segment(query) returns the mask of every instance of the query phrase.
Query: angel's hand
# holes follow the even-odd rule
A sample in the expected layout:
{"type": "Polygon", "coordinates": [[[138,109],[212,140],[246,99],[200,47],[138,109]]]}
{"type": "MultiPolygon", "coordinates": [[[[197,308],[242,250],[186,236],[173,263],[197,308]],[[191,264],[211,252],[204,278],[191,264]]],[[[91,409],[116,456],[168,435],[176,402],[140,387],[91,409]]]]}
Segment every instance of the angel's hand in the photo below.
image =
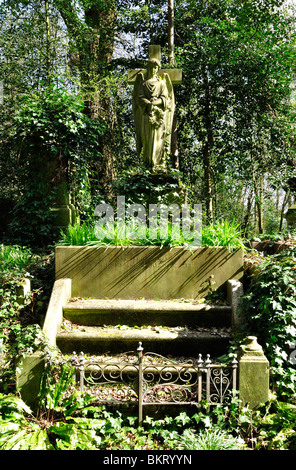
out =
{"type": "Polygon", "coordinates": [[[152,105],[157,106],[161,106],[162,104],[162,100],[160,98],[154,97],[151,101],[152,105]]]}

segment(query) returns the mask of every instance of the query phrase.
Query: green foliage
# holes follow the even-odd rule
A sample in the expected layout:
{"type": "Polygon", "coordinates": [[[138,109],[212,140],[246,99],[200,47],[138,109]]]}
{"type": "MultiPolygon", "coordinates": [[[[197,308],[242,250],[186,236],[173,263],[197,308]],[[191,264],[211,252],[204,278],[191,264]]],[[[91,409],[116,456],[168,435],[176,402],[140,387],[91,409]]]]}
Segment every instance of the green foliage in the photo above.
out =
{"type": "Polygon", "coordinates": [[[296,262],[296,252],[295,248],[266,258],[257,265],[247,292],[244,297],[244,304],[249,324],[250,331],[257,336],[270,362],[271,370],[271,378],[274,389],[284,398],[288,399],[291,394],[295,394],[296,374],[295,368],[289,360],[290,349],[295,340],[296,330],[296,321],[295,314],[296,302],[295,298],[296,290],[296,278],[295,274],[296,262]]]}
{"type": "Polygon", "coordinates": [[[240,224],[234,220],[230,223],[226,220],[220,220],[213,224],[203,226],[202,231],[202,244],[206,246],[225,246],[229,248],[229,249],[244,248],[244,242],[242,238],[242,231],[240,228],[240,224]]]}
{"type": "Polygon", "coordinates": [[[163,238],[160,237],[160,233],[158,230],[157,238],[149,238],[149,229],[144,225],[135,225],[128,221],[124,227],[125,231],[124,235],[121,235],[122,231],[122,226],[117,227],[117,224],[108,224],[101,228],[97,229],[93,226],[86,224],[76,224],[69,226],[65,232],[61,230],[61,237],[57,244],[58,245],[77,245],[83,246],[87,245],[102,246],[126,246],[130,245],[143,246],[182,246],[188,244],[191,240],[183,237],[181,232],[180,236],[176,237],[171,223],[168,224],[167,231],[167,236],[163,238]]]}
{"type": "Polygon", "coordinates": [[[143,204],[146,208],[150,204],[164,204],[168,205],[178,199],[179,195],[183,193],[189,192],[189,188],[187,188],[181,183],[182,177],[181,173],[177,170],[171,169],[169,175],[155,174],[146,168],[137,163],[136,168],[132,168],[131,170],[125,170],[113,181],[113,190],[116,195],[124,196],[127,205],[136,203],[143,204]]]}
{"type": "MultiPolygon", "coordinates": [[[[166,236],[162,238],[162,233],[160,225],[158,227],[157,238],[150,238],[149,233],[149,226],[143,225],[133,225],[133,221],[126,220],[125,227],[117,227],[117,224],[107,224],[103,227],[95,229],[93,225],[85,224],[76,224],[69,226],[66,231],[61,231],[61,237],[56,245],[75,245],[82,246],[86,245],[109,246],[145,245],[172,246],[185,246],[193,242],[194,237],[188,238],[187,233],[184,237],[182,230],[176,231],[174,225],[168,221],[166,236]],[[124,229],[124,234],[122,237],[117,235],[123,233],[124,229]],[[134,235],[132,237],[128,236],[130,232],[134,235]],[[137,234],[143,234],[137,238],[137,234]]],[[[242,233],[238,224],[234,221],[230,224],[227,220],[223,220],[202,228],[202,245],[215,247],[224,246],[230,250],[240,248],[244,248],[244,242],[241,237],[242,233]]]]}
{"type": "Polygon", "coordinates": [[[96,238],[94,226],[92,226],[86,223],[76,223],[73,225],[69,225],[65,231],[61,230],[61,238],[58,244],[63,245],[72,245],[81,246],[90,245],[93,243],[97,243],[97,238],[96,238]]]}
{"type": "Polygon", "coordinates": [[[241,448],[241,446],[238,441],[238,440],[224,431],[218,428],[214,428],[207,430],[203,431],[196,435],[196,433],[190,430],[184,433],[182,437],[183,445],[185,450],[205,450],[209,451],[220,450],[237,450],[241,448]]]}
{"type": "Polygon", "coordinates": [[[22,400],[15,396],[11,395],[6,395],[0,394],[0,450],[46,450],[51,448],[46,430],[42,429],[35,421],[31,411],[22,400]]]}
{"type": "MultiPolygon", "coordinates": [[[[120,412],[109,412],[102,407],[90,406],[75,394],[69,393],[70,375],[62,373],[59,381],[55,383],[58,393],[51,387],[46,394],[46,401],[42,401],[42,410],[36,417],[21,399],[12,395],[0,395],[0,450],[90,450],[101,449],[123,450],[127,449],[136,450],[176,449],[181,450],[230,450],[244,448],[241,440],[235,437],[231,433],[217,428],[203,412],[190,416],[183,412],[174,417],[167,416],[162,419],[153,419],[148,416],[144,421],[142,427],[135,427],[136,418],[124,414],[120,412]],[[66,399],[61,400],[62,393],[68,392],[66,399]]],[[[41,394],[40,400],[44,400],[45,396],[41,394]]],[[[69,368],[68,372],[73,373],[69,368]]]]}
{"type": "Polygon", "coordinates": [[[108,411],[103,407],[99,407],[90,403],[87,398],[82,399],[73,388],[71,368],[65,364],[60,367],[61,375],[57,374],[57,364],[49,371],[54,374],[40,396],[40,407],[38,413],[34,414],[21,399],[11,394],[7,395],[0,394],[0,450],[7,450],[97,450],[171,450],[243,450],[248,448],[274,450],[295,450],[296,440],[294,427],[295,419],[295,405],[280,402],[275,399],[255,410],[241,407],[235,400],[227,406],[217,406],[212,410],[205,409],[190,415],[183,411],[178,414],[156,419],[149,416],[145,418],[141,427],[136,426],[137,418],[118,411],[108,411]]]}
{"type": "Polygon", "coordinates": [[[75,417],[77,410],[82,408],[86,404],[78,398],[78,392],[71,393],[70,387],[73,380],[73,369],[64,364],[61,369],[61,377],[51,376],[55,369],[46,370],[44,376],[47,386],[42,385],[40,396],[40,407],[35,417],[32,412],[19,398],[9,395],[0,395],[0,449],[5,450],[95,450],[100,443],[101,437],[96,435],[95,428],[101,425],[98,421],[81,417],[75,417]]]}
{"type": "Polygon", "coordinates": [[[46,349],[47,345],[41,329],[43,318],[48,304],[52,283],[52,258],[49,254],[35,253],[27,247],[0,245],[0,252],[0,339],[1,351],[3,355],[0,364],[0,391],[6,391],[14,390],[16,361],[18,357],[34,352],[39,348],[46,349]],[[19,288],[23,283],[24,279],[30,279],[32,290],[24,299],[19,296],[19,288]]]}
{"type": "MultiPolygon", "coordinates": [[[[103,127],[99,120],[92,120],[84,114],[84,106],[80,97],[60,88],[48,87],[40,91],[26,96],[22,101],[13,121],[13,132],[9,138],[13,140],[14,150],[21,156],[16,163],[18,192],[13,211],[13,219],[10,225],[10,233],[16,243],[22,243],[40,245],[48,244],[54,239],[53,230],[54,215],[49,209],[58,201],[60,197],[59,185],[66,184],[79,211],[82,218],[91,210],[91,180],[93,172],[92,165],[99,161],[101,156],[97,149],[98,134],[102,133],[103,127]]],[[[99,191],[95,187],[93,196],[99,191]]]]}
{"type": "Polygon", "coordinates": [[[180,168],[186,180],[194,190],[195,199],[206,203],[212,197],[213,215],[227,217],[229,208],[233,208],[230,217],[242,213],[241,192],[234,193],[239,182],[258,193],[258,182],[262,175],[280,175],[279,188],[291,177],[291,162],[294,157],[292,124],[295,110],[288,104],[291,92],[290,85],[293,81],[293,70],[295,62],[295,26],[293,8],[286,14],[285,9],[279,7],[284,1],[270,0],[262,2],[255,0],[240,2],[229,0],[222,2],[215,0],[210,2],[193,0],[188,2],[180,2],[176,11],[175,27],[182,41],[176,41],[176,58],[186,78],[180,88],[176,87],[178,103],[178,139],[180,159],[180,168]]]}
{"type": "Polygon", "coordinates": [[[29,275],[28,272],[31,266],[36,260],[36,255],[34,255],[31,249],[27,247],[21,247],[17,245],[13,246],[5,245],[1,244],[0,247],[0,266],[1,280],[2,286],[9,278],[18,279],[29,275]]]}
{"type": "Polygon", "coordinates": [[[38,145],[49,149],[49,153],[53,156],[58,155],[59,149],[64,147],[67,142],[71,143],[72,136],[77,134],[79,130],[83,127],[83,115],[82,117],[83,104],[78,100],[76,96],[71,95],[64,90],[48,88],[43,91],[32,95],[23,99],[21,107],[15,117],[15,124],[17,128],[17,135],[24,138],[28,141],[27,145],[33,148],[38,145]]]}
{"type": "Polygon", "coordinates": [[[281,232],[264,232],[264,233],[253,238],[254,241],[268,241],[272,242],[270,244],[274,242],[286,242],[287,244],[291,243],[295,243],[296,234],[296,230],[291,228],[287,228],[281,232]]]}
{"type": "Polygon", "coordinates": [[[74,388],[73,375],[74,370],[69,364],[56,362],[52,365],[48,364],[44,374],[39,397],[39,409],[35,415],[20,399],[11,395],[0,395],[0,449],[5,450],[25,449],[80,450],[109,449],[115,450],[120,449],[144,450],[151,449],[172,449],[185,450],[198,448],[224,450],[232,448],[241,448],[242,444],[240,440],[232,436],[230,431],[217,430],[214,424],[215,416],[211,418],[203,412],[190,416],[183,412],[174,417],[167,416],[158,420],[147,417],[144,421],[142,427],[136,427],[136,418],[117,411],[113,412],[108,411],[103,407],[94,406],[91,402],[92,398],[86,396],[81,397],[79,392],[74,388]],[[204,434],[204,427],[208,429],[204,434]]]}

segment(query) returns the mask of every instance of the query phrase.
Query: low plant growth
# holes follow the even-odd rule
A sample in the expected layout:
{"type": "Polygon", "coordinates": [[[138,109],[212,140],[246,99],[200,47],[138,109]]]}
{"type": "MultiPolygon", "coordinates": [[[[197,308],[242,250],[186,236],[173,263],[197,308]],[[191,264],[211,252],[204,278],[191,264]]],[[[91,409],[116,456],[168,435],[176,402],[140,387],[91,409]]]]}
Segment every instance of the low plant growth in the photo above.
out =
{"type": "Polygon", "coordinates": [[[42,332],[41,327],[48,303],[52,285],[52,254],[46,253],[34,253],[31,248],[16,246],[8,246],[0,245],[0,252],[0,353],[1,357],[0,366],[0,392],[15,391],[15,373],[18,356],[33,352],[40,347],[47,346],[42,332]],[[31,279],[31,291],[24,300],[18,293],[18,289],[23,283],[24,279],[31,279]]]}
{"type": "MultiPolygon", "coordinates": [[[[149,227],[143,226],[134,226],[131,221],[127,221],[124,230],[116,225],[110,224],[100,227],[86,223],[71,225],[64,231],[61,232],[61,237],[57,244],[62,245],[78,245],[83,246],[87,245],[112,246],[143,245],[174,246],[184,246],[192,244],[195,241],[193,232],[192,237],[188,237],[188,233],[183,233],[182,230],[176,230],[172,223],[168,223],[167,227],[157,230],[157,237],[150,237],[149,227]]],[[[223,246],[230,249],[239,248],[246,248],[239,225],[233,220],[230,224],[226,219],[202,228],[201,239],[202,246],[209,246],[216,247],[223,246]]]]}
{"type": "Polygon", "coordinates": [[[171,449],[184,450],[228,450],[244,448],[244,443],[237,433],[232,432],[223,416],[226,412],[233,415],[237,405],[233,405],[225,411],[219,408],[213,413],[209,415],[204,410],[195,412],[190,416],[183,411],[175,416],[165,416],[161,419],[157,419],[147,416],[144,420],[141,427],[137,427],[137,418],[127,413],[116,411],[109,411],[103,406],[97,406],[89,396],[81,396],[74,386],[73,369],[69,364],[56,361],[54,365],[49,365],[45,371],[38,401],[39,405],[38,410],[34,413],[18,396],[0,394],[0,450],[89,450],[102,449],[123,450],[127,449],[138,450],[167,450],[171,449]]]}

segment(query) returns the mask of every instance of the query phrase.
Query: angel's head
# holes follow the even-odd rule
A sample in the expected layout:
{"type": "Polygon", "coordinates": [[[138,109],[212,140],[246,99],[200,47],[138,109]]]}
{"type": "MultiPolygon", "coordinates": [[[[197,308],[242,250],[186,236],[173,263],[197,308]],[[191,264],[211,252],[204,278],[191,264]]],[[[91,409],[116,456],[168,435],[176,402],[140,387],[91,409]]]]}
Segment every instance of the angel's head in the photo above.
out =
{"type": "Polygon", "coordinates": [[[151,77],[156,76],[158,72],[161,67],[161,64],[159,60],[155,58],[153,58],[149,60],[147,66],[148,76],[151,77]]]}

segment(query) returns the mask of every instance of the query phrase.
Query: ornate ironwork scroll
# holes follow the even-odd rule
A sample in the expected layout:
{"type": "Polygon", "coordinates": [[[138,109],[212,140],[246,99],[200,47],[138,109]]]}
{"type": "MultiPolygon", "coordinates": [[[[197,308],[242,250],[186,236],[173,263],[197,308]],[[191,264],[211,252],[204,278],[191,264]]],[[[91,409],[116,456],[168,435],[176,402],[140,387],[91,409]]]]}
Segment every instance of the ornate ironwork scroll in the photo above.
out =
{"type": "Polygon", "coordinates": [[[159,404],[172,405],[191,405],[200,406],[203,401],[210,405],[222,404],[229,401],[236,390],[237,364],[236,357],[229,365],[212,363],[209,354],[204,361],[200,354],[198,359],[180,363],[151,352],[143,354],[142,344],[140,342],[137,352],[124,353],[124,359],[100,361],[92,360],[86,361],[82,353],[78,356],[73,352],[72,364],[79,373],[81,393],[87,388],[93,392],[98,388],[100,392],[97,397],[99,402],[126,403],[137,402],[139,409],[139,422],[142,423],[143,406],[159,404]]]}
{"type": "Polygon", "coordinates": [[[80,389],[83,394],[86,388],[95,396],[94,390],[99,387],[100,391],[98,395],[98,400],[102,402],[108,401],[115,403],[137,401],[137,392],[136,394],[139,372],[138,359],[133,352],[124,353],[125,361],[112,359],[101,362],[94,359],[86,361],[82,352],[78,357],[74,352],[71,362],[79,373],[80,389]]]}

